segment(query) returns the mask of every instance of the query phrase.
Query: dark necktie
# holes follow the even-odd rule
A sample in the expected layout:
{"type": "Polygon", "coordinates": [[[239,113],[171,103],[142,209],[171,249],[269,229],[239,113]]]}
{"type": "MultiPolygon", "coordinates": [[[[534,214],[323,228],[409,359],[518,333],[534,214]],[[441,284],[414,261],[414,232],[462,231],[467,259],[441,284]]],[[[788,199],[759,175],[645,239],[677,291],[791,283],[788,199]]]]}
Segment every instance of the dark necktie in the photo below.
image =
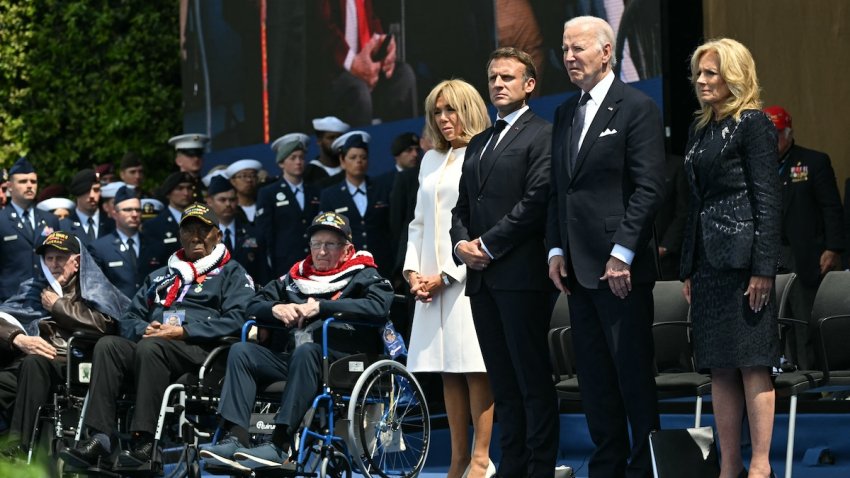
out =
{"type": "Polygon", "coordinates": [[[507,121],[500,119],[496,121],[490,141],[481,157],[481,163],[483,164],[488,160],[496,146],[500,135],[503,129],[507,126],[507,121]]]}
{"type": "Polygon", "coordinates": [[[126,245],[127,247],[127,255],[130,263],[134,270],[136,269],[137,265],[137,258],[135,250],[135,244],[133,238],[128,238],[126,245]]]}
{"type": "Polygon", "coordinates": [[[28,236],[31,240],[34,236],[34,228],[33,228],[30,216],[30,209],[25,209],[22,214],[22,221],[24,228],[25,234],[26,232],[28,236]]]}
{"type": "Polygon", "coordinates": [[[87,227],[86,235],[90,243],[96,239],[93,217],[89,217],[87,221],[87,223],[88,229],[87,227]]]}
{"type": "Polygon", "coordinates": [[[233,250],[232,236],[229,228],[226,228],[224,238],[226,247],[232,252],[233,250]]]}
{"type": "Polygon", "coordinates": [[[364,192],[361,188],[357,188],[354,192],[353,194],[352,192],[352,197],[356,196],[357,194],[361,194],[365,195],[365,190],[364,192]]]}
{"type": "Polygon", "coordinates": [[[579,140],[584,126],[586,110],[586,105],[591,96],[587,93],[583,93],[577,105],[573,116],[573,120],[571,128],[570,153],[570,171],[574,170],[579,148],[579,140]]]}

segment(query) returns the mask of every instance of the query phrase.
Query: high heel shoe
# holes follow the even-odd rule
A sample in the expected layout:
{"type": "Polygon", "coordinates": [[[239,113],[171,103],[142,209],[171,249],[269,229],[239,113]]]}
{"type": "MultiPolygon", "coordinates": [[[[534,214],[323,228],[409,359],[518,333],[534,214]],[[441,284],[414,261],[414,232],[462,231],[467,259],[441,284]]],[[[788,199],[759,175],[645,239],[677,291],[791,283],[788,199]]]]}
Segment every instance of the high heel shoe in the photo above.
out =
{"type": "MultiPolygon", "coordinates": [[[[489,460],[487,470],[485,474],[485,478],[489,478],[493,477],[496,473],[496,468],[492,460],[489,460]]],[[[471,463],[466,469],[461,478],[468,478],[471,468],[471,463]]]]}

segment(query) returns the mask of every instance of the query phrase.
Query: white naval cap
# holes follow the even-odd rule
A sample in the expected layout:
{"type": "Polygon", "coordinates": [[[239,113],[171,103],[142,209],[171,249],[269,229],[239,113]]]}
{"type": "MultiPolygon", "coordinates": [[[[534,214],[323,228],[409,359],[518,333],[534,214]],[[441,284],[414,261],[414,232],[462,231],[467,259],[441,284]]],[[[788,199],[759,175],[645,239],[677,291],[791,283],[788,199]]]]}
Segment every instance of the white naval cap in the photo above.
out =
{"type": "Polygon", "coordinates": [[[326,117],[312,119],[312,124],[315,131],[344,133],[350,129],[350,125],[333,116],[328,116],[326,117]]]}
{"type": "Polygon", "coordinates": [[[114,198],[118,190],[121,186],[126,186],[126,183],[122,181],[115,181],[102,186],[101,189],[101,198],[107,199],[114,198]]]}
{"type": "Polygon", "coordinates": [[[226,169],[226,177],[231,178],[236,175],[239,171],[246,170],[252,170],[259,171],[263,169],[262,164],[258,160],[252,159],[241,159],[236,161],[229,165],[226,169]]]}
{"type": "Polygon", "coordinates": [[[212,168],[201,180],[205,187],[209,187],[211,181],[214,176],[222,176],[229,180],[229,176],[227,173],[227,167],[223,165],[219,165],[212,168]]]}
{"type": "Polygon", "coordinates": [[[345,145],[350,140],[355,136],[360,136],[359,141],[368,145],[371,139],[370,135],[364,131],[358,130],[354,130],[346,133],[342,135],[332,142],[331,148],[335,153],[340,153],[345,145]]]}
{"type": "Polygon", "coordinates": [[[74,210],[76,206],[74,202],[69,199],[60,197],[52,197],[54,198],[49,198],[42,201],[37,204],[36,207],[38,209],[45,212],[51,212],[55,210],[60,208],[70,210],[68,211],[74,210]]]}
{"type": "Polygon", "coordinates": [[[174,147],[176,150],[197,149],[203,150],[209,141],[209,137],[207,135],[196,133],[192,133],[190,134],[185,134],[172,137],[168,140],[168,144],[174,147]]]}

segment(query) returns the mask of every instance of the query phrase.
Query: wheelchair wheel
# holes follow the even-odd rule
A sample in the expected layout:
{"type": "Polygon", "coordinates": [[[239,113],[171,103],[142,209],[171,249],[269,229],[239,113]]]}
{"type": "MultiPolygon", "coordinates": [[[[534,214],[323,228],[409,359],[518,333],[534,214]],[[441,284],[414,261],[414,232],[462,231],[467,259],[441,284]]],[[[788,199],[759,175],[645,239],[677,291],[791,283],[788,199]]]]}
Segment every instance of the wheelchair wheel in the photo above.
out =
{"type": "Polygon", "coordinates": [[[334,450],[331,456],[326,456],[322,459],[319,474],[319,478],[351,478],[352,474],[352,469],[348,459],[344,454],[336,450],[334,450]]]}
{"type": "Polygon", "coordinates": [[[354,463],[365,476],[388,478],[392,477],[411,478],[417,476],[423,468],[428,451],[430,431],[429,413],[423,392],[417,380],[400,363],[390,360],[382,360],[369,366],[359,378],[353,390],[348,408],[349,434],[354,463]]]}

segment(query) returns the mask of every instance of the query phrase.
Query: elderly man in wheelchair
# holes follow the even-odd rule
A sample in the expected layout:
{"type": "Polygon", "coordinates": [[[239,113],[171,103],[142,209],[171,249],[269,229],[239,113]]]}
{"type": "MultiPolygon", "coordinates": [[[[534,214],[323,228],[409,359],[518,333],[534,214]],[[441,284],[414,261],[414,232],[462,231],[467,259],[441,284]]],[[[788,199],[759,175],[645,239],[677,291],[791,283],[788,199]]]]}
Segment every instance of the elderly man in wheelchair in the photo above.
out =
{"type": "MultiPolygon", "coordinates": [[[[248,307],[249,315],[255,316],[260,329],[260,343],[244,342],[234,345],[230,351],[218,412],[225,435],[217,444],[202,447],[200,455],[208,466],[222,466],[245,470],[291,464],[295,435],[315,396],[320,392],[323,376],[323,352],[321,344],[308,341],[295,345],[296,337],[304,334],[304,327],[313,320],[339,314],[384,325],[393,299],[393,290],[389,282],[378,274],[373,258],[367,251],[354,251],[349,223],[347,217],[331,212],[317,215],[308,229],[310,256],[295,264],[285,276],[266,285],[248,307]],[[286,380],[271,440],[249,448],[249,420],[258,393],[268,384],[286,380]],[[287,329],[262,329],[263,325],[284,325],[287,329]]],[[[378,327],[353,326],[343,330],[328,328],[328,361],[338,360],[355,352],[377,351],[382,343],[378,327]]]]}
{"type": "Polygon", "coordinates": [[[210,351],[219,345],[222,337],[238,335],[245,320],[246,305],[255,294],[254,283],[240,264],[233,260],[221,240],[222,235],[214,212],[204,205],[196,203],[185,209],[180,220],[179,239],[182,248],[169,258],[168,265],[151,273],[133,299],[128,310],[119,321],[122,336],[107,336],[97,342],[94,350],[91,381],[83,423],[89,429],[89,438],[60,453],[66,464],[76,468],[107,468],[139,470],[149,466],[152,471],[157,453],[154,433],[162,398],[167,387],[183,374],[196,372],[210,351]],[[129,429],[133,436],[132,448],[121,453],[114,462],[105,458],[115,454],[117,401],[126,385],[135,385],[134,411],[129,429]]]}

